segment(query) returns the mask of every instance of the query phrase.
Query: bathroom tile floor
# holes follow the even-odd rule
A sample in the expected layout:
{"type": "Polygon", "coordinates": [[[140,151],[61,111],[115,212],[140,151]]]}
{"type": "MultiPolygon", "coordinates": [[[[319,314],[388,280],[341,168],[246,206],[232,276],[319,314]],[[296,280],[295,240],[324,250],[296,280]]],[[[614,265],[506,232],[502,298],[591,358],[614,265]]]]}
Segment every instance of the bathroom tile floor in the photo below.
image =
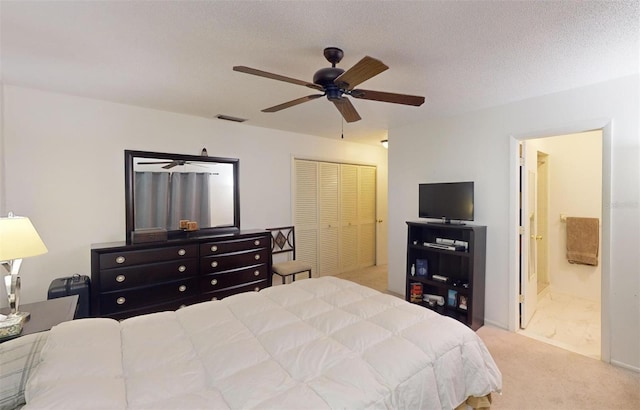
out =
{"type": "Polygon", "coordinates": [[[600,302],[581,298],[575,296],[554,292],[547,289],[538,298],[537,308],[527,328],[519,332],[524,335],[595,359],[600,359],[601,345],[601,326],[600,313],[601,309],[600,302]]]}

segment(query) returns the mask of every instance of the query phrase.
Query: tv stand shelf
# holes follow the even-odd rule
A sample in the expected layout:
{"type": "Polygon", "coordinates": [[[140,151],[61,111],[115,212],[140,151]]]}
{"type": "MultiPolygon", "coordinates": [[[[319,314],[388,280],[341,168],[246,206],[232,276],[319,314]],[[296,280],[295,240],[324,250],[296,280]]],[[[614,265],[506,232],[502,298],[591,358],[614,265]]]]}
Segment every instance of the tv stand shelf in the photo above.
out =
{"type": "Polygon", "coordinates": [[[441,249],[443,248],[434,247],[418,244],[409,244],[410,247],[416,249],[422,249],[422,250],[426,249],[434,252],[438,252],[446,254],[453,254],[457,255],[461,257],[469,257],[469,252],[467,251],[457,250],[441,249]]]}
{"type": "Polygon", "coordinates": [[[455,319],[476,330],[484,324],[486,244],[486,226],[445,224],[422,222],[407,222],[408,228],[406,274],[406,301],[412,301],[411,293],[415,283],[422,288],[421,293],[442,296],[445,300],[445,306],[431,305],[420,297],[413,302],[455,319]],[[427,243],[436,243],[444,239],[467,243],[466,250],[449,250],[423,245],[427,243]],[[433,275],[447,277],[446,282],[433,279],[433,275]]]}

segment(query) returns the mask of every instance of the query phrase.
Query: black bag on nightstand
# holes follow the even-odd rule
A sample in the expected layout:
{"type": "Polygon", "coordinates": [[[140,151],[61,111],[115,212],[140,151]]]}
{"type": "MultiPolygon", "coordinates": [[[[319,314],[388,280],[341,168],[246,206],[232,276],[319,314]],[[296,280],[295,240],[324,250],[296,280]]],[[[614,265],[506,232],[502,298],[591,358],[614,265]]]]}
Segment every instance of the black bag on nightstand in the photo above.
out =
{"type": "Polygon", "coordinates": [[[74,274],[73,276],[54,279],[51,283],[48,290],[48,299],[52,299],[72,295],[78,295],[78,307],[75,315],[75,319],[90,317],[90,278],[85,275],[74,274]]]}

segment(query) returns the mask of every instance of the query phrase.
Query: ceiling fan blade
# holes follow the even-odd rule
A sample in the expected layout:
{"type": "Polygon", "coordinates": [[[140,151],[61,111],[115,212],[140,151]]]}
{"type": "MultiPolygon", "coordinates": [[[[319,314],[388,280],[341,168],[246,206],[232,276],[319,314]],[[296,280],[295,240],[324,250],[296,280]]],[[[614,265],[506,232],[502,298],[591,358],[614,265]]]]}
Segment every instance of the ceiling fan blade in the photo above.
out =
{"type": "Polygon", "coordinates": [[[179,165],[179,164],[175,162],[172,162],[162,167],[164,169],[170,169],[178,165],[179,165]]]}
{"type": "Polygon", "coordinates": [[[419,106],[423,104],[426,97],[401,94],[384,92],[358,89],[352,91],[348,94],[355,98],[379,101],[384,102],[409,105],[415,106],[419,106]]]}
{"type": "Polygon", "coordinates": [[[261,110],[263,112],[276,112],[308,101],[319,98],[324,96],[324,94],[313,94],[315,95],[310,95],[303,97],[287,102],[271,107],[261,110]]]}
{"type": "Polygon", "coordinates": [[[304,86],[322,91],[324,89],[322,87],[316,84],[272,73],[244,66],[234,66],[233,69],[235,71],[267,78],[304,86]]]}
{"type": "Polygon", "coordinates": [[[390,68],[379,60],[368,56],[366,56],[352,67],[343,73],[334,80],[334,83],[342,87],[341,84],[346,84],[345,89],[350,90],[352,89],[357,85],[390,68]]]}
{"type": "Polygon", "coordinates": [[[157,161],[153,162],[138,162],[137,164],[151,165],[152,164],[168,164],[172,162],[173,161],[157,161]]]}
{"type": "Polygon", "coordinates": [[[359,121],[361,118],[355,108],[352,104],[348,98],[343,97],[339,99],[333,99],[331,100],[339,111],[345,120],[350,123],[352,122],[359,121]]]}

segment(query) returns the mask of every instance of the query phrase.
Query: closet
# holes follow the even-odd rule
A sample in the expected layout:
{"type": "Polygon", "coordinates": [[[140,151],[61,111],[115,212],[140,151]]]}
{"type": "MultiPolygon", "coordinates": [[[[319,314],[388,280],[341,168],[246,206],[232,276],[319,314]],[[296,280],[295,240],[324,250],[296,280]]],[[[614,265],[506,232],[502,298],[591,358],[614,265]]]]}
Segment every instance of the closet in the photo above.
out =
{"type": "Polygon", "coordinates": [[[314,276],[333,275],[352,270],[375,265],[376,221],[376,166],[371,166],[295,159],[293,176],[294,182],[294,221],[296,232],[297,259],[311,263],[314,267],[314,276]]]}

